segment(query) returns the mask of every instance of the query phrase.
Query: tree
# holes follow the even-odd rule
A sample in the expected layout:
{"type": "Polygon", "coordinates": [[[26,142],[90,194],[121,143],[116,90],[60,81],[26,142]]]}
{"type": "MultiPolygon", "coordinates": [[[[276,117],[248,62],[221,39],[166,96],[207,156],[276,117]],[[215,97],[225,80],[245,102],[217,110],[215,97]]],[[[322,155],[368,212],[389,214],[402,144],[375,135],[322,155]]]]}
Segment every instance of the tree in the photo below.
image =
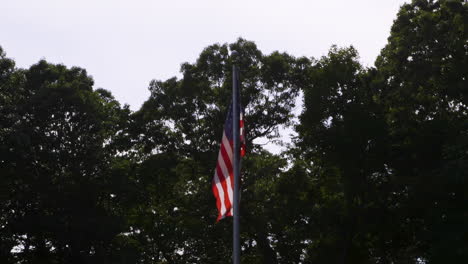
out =
{"type": "Polygon", "coordinates": [[[468,48],[466,44],[468,39],[468,6],[466,1],[414,1],[402,7],[392,28],[388,43],[377,60],[376,65],[378,73],[377,87],[380,91],[378,99],[384,109],[391,142],[390,165],[394,175],[395,192],[403,199],[400,203],[400,217],[407,224],[406,233],[416,239],[413,244],[418,255],[430,262],[459,262],[468,259],[466,254],[468,246],[466,238],[467,230],[463,223],[467,221],[466,208],[467,198],[465,194],[467,174],[462,164],[466,164],[466,155],[460,152],[460,148],[464,148],[467,136],[468,111],[467,106],[468,48]]]}
{"type": "MultiPolygon", "coordinates": [[[[275,52],[269,55],[263,55],[252,42],[241,39],[232,44],[213,45],[206,48],[194,64],[184,63],[181,68],[183,78],[179,80],[175,78],[164,81],[152,81],[150,85],[151,96],[134,115],[140,124],[135,135],[142,135],[143,156],[144,164],[151,162],[166,171],[161,175],[157,175],[147,178],[146,186],[157,185],[156,181],[164,180],[162,175],[170,175],[169,185],[158,195],[165,197],[168,190],[180,204],[168,203],[166,198],[148,205],[151,209],[167,203],[157,214],[181,215],[178,226],[171,225],[178,238],[186,242],[171,242],[170,257],[159,258],[182,263],[193,262],[218,262],[230,258],[230,219],[215,225],[215,204],[210,187],[223,126],[231,96],[231,78],[232,60],[228,53],[229,49],[239,52],[242,87],[242,104],[246,107],[247,141],[249,156],[256,156],[255,160],[262,160],[254,153],[263,153],[260,147],[253,144],[253,140],[260,137],[278,138],[278,125],[289,125],[295,100],[302,81],[301,72],[309,60],[303,59],[296,59],[284,53],[275,52]],[[169,154],[178,159],[177,166],[169,162],[153,163],[169,154]],[[177,256],[177,252],[184,252],[183,256],[177,256]],[[178,212],[172,212],[176,206],[178,212]]],[[[249,230],[249,237],[254,237],[257,242],[266,249],[259,253],[266,259],[277,259],[268,239],[267,218],[254,218],[255,224],[262,228],[249,230]],[[262,234],[254,233],[263,229],[262,234]]],[[[243,196],[249,196],[257,183],[258,172],[255,164],[245,160],[243,181],[249,183],[243,190],[243,196]]],[[[258,246],[253,246],[253,255],[257,255],[258,246]]],[[[243,207],[248,208],[249,199],[245,199],[243,207]]],[[[163,231],[159,230],[159,237],[163,231]]]]}
{"type": "MultiPolygon", "coordinates": [[[[127,118],[128,109],[122,109],[107,91],[101,90],[92,91],[93,82],[84,69],[76,68],[68,69],[62,65],[53,65],[41,60],[27,71],[18,71],[21,82],[2,91],[2,99],[7,100],[8,112],[2,116],[2,123],[7,125],[2,131],[2,178],[8,179],[9,188],[6,192],[2,205],[2,226],[10,235],[8,246],[15,246],[18,252],[2,252],[9,255],[8,260],[23,260],[27,263],[61,263],[104,262],[109,259],[113,239],[124,229],[124,221],[115,209],[118,205],[112,199],[116,194],[112,184],[113,176],[110,172],[117,149],[113,141],[119,135],[121,120],[127,118]]],[[[15,72],[11,65],[8,71],[15,72]]]]}
{"type": "MultiPolygon", "coordinates": [[[[315,191],[320,192],[317,212],[322,219],[318,218],[315,223],[322,227],[315,231],[320,238],[310,236],[312,242],[308,260],[323,262],[327,259],[337,263],[370,263],[376,256],[368,253],[369,247],[376,253],[376,247],[371,240],[376,239],[375,226],[376,220],[382,217],[387,204],[384,197],[375,190],[384,188],[386,173],[384,161],[386,128],[380,108],[373,100],[373,91],[370,85],[371,70],[364,69],[358,61],[357,51],[353,47],[340,49],[333,46],[328,55],[314,62],[308,73],[308,83],[304,88],[304,110],[300,117],[300,125],[296,126],[299,133],[297,144],[301,151],[297,155],[297,159],[304,160],[309,168],[310,180],[314,181],[315,191]]],[[[314,215],[307,215],[313,219],[314,215]]]]}
{"type": "Polygon", "coordinates": [[[466,189],[466,156],[461,149],[466,149],[467,127],[466,81],[467,75],[467,4],[460,1],[415,1],[402,7],[393,26],[388,44],[383,50],[376,62],[376,68],[364,69],[358,64],[355,49],[332,49],[329,54],[313,64],[310,71],[308,84],[304,88],[304,110],[300,118],[297,157],[307,162],[311,168],[308,173],[312,175],[321,193],[318,204],[320,217],[331,231],[312,240],[311,246],[316,253],[310,256],[312,261],[323,261],[330,258],[330,252],[340,250],[342,255],[336,260],[342,263],[364,262],[379,263],[433,263],[462,261],[466,259],[466,228],[462,223],[466,222],[466,196],[462,190],[466,189]],[[334,223],[330,216],[340,220],[334,223]]]}
{"type": "Polygon", "coordinates": [[[17,107],[16,103],[22,100],[25,90],[21,88],[24,81],[24,74],[16,69],[14,61],[8,58],[0,46],[0,175],[2,175],[2,179],[0,182],[0,262],[9,263],[13,261],[10,251],[16,244],[11,227],[6,224],[14,214],[12,201],[10,200],[9,193],[14,187],[15,178],[13,176],[12,168],[7,165],[11,162],[10,157],[11,151],[9,147],[10,136],[13,132],[12,127],[20,118],[16,111],[17,107]]]}

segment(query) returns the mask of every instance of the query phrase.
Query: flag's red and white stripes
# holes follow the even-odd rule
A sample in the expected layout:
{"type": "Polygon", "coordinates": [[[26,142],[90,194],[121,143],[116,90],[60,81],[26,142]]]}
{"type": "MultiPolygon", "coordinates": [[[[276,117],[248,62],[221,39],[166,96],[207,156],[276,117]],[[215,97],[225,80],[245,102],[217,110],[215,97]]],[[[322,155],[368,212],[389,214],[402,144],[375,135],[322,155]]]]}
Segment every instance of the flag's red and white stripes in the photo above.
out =
{"type": "MultiPolygon", "coordinates": [[[[212,190],[216,199],[216,204],[219,212],[217,222],[227,216],[233,216],[233,200],[234,184],[233,161],[233,150],[232,115],[232,107],[231,107],[228,114],[224,128],[216,167],[212,183],[212,190]]],[[[240,130],[240,155],[241,157],[245,155],[245,146],[244,123],[242,111],[240,111],[240,122],[239,126],[240,130]]]]}

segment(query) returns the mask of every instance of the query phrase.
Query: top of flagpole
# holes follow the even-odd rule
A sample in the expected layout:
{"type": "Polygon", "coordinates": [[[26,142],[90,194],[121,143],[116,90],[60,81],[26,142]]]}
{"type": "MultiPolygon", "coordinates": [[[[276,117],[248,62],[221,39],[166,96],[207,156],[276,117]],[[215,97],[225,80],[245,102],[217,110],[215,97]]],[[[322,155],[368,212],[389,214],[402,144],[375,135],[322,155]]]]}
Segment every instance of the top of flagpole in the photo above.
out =
{"type": "Polygon", "coordinates": [[[232,51],[231,52],[231,57],[233,65],[236,65],[238,63],[239,53],[238,51],[234,50],[232,51]]]}

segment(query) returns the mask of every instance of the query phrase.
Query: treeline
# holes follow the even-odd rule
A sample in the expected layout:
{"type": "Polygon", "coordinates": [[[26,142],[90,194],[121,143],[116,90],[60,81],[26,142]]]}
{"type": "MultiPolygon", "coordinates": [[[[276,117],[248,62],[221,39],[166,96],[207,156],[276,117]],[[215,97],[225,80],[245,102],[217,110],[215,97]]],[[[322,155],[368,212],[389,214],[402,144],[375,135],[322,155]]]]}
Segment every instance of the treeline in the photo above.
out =
{"type": "Polygon", "coordinates": [[[212,45],[203,50],[196,62],[181,65],[182,78],[150,82],[151,95],[137,112],[115,100],[109,91],[93,88],[93,80],[84,69],[52,64],[42,60],[28,69],[20,69],[0,50],[0,263],[229,263],[231,258],[231,218],[215,224],[217,214],[211,183],[224,121],[231,94],[231,50],[239,51],[242,87],[242,101],[246,108],[247,153],[242,165],[241,237],[243,263],[466,263],[468,258],[468,6],[465,1],[416,1],[402,6],[394,23],[387,44],[371,68],[361,66],[356,49],[332,47],[327,55],[320,58],[296,58],[286,53],[263,54],[253,42],[240,39],[233,44],[212,45]],[[280,141],[278,129],[283,126],[293,126],[298,135],[284,153],[275,156],[252,142],[259,137],[280,141]],[[301,93],[304,101],[298,124],[292,123],[294,103],[301,93]]]}

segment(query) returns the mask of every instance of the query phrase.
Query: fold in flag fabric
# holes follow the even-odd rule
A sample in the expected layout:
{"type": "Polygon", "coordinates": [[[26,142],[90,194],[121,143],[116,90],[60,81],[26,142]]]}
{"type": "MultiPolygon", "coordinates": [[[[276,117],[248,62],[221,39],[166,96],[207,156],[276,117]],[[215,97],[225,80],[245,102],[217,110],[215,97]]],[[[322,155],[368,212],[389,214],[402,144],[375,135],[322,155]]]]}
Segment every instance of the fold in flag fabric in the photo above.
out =
{"type": "MultiPolygon", "coordinates": [[[[233,152],[234,147],[233,140],[233,107],[231,103],[225,123],[216,167],[212,183],[212,190],[215,197],[219,215],[218,213],[217,222],[227,216],[233,216],[234,171],[233,168],[234,157],[233,152]]],[[[239,126],[240,132],[239,131],[240,139],[240,157],[245,156],[245,135],[243,115],[243,111],[239,103],[240,122],[239,126]]]]}

